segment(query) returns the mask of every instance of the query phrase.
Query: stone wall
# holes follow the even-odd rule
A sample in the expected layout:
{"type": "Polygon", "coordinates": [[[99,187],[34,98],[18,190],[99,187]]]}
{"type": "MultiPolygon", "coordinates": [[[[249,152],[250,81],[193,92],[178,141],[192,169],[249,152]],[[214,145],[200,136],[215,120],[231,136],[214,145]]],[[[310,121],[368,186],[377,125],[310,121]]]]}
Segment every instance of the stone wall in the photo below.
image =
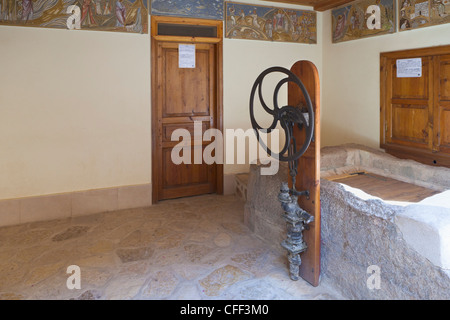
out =
{"type": "Polygon", "coordinates": [[[280,163],[280,167],[278,173],[272,176],[260,174],[261,165],[251,164],[250,169],[247,187],[247,199],[244,211],[244,222],[255,234],[267,242],[271,246],[283,254],[287,252],[279,245],[286,236],[285,220],[282,217],[283,211],[278,200],[278,195],[282,181],[287,181],[288,177],[288,166],[284,163],[280,163]]]}
{"type": "MultiPolygon", "coordinates": [[[[363,199],[340,184],[321,178],[321,281],[325,280],[332,285],[346,297],[353,299],[450,299],[450,204],[450,190],[440,194],[439,208],[432,200],[425,199],[423,204],[400,206],[387,203],[380,199],[373,198],[363,199]],[[369,289],[367,281],[371,275],[368,271],[368,266],[378,266],[380,273],[380,289],[369,289]]],[[[407,182],[417,181],[424,186],[432,185],[438,190],[448,189],[450,169],[426,167],[414,161],[397,159],[380,151],[352,145],[338,147],[324,148],[322,154],[322,177],[357,169],[368,169],[372,163],[375,171],[407,182]]],[[[282,162],[278,174],[273,176],[263,176],[259,174],[261,167],[253,164],[250,169],[247,190],[247,200],[245,208],[245,223],[257,235],[286,256],[285,250],[279,245],[286,235],[285,223],[282,217],[282,210],[277,198],[281,182],[288,179],[287,166],[282,162]]]]}
{"type": "Polygon", "coordinates": [[[403,235],[395,222],[399,208],[376,199],[364,200],[345,190],[340,184],[321,179],[321,235],[322,239],[321,254],[321,275],[327,279],[348,298],[357,299],[450,299],[450,278],[444,270],[433,264],[426,258],[415,250],[404,240],[403,235]],[[368,289],[366,280],[371,276],[367,272],[368,267],[373,265],[378,266],[380,271],[380,289],[368,289]]]}

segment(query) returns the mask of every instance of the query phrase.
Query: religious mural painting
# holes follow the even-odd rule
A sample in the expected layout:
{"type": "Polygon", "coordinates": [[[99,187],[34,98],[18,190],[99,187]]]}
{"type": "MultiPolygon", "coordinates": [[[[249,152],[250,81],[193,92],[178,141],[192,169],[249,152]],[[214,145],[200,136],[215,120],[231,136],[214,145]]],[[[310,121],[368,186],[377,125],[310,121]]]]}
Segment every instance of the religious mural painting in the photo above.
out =
{"type": "Polygon", "coordinates": [[[224,0],[151,0],[151,14],[154,15],[173,16],[182,17],[199,18],[215,20],[223,20],[223,12],[224,0]]]}
{"type": "Polygon", "coordinates": [[[140,33],[148,33],[148,5],[147,0],[0,0],[0,25],[68,29],[74,30],[78,29],[85,30],[110,31],[140,33]]]}
{"type": "Polygon", "coordinates": [[[396,31],[395,0],[361,0],[332,10],[332,39],[333,43],[364,38],[367,37],[393,33],[396,31]]]}
{"type": "Polygon", "coordinates": [[[290,42],[314,44],[317,43],[317,29],[316,14],[314,11],[300,10],[295,10],[287,8],[280,8],[231,2],[226,2],[225,36],[228,38],[290,42]]]}
{"type": "Polygon", "coordinates": [[[442,24],[450,22],[450,0],[429,0],[425,1],[421,0],[398,0],[399,14],[399,27],[400,31],[415,29],[430,26],[442,24]]]}

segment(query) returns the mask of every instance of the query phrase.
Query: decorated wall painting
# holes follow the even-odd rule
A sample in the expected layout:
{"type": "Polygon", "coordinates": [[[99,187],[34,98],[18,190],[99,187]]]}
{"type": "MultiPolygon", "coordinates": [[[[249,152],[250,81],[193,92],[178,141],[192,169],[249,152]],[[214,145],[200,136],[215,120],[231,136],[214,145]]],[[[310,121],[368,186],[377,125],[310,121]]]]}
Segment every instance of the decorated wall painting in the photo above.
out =
{"type": "Polygon", "coordinates": [[[182,17],[199,18],[215,20],[223,20],[223,12],[224,0],[151,0],[151,14],[154,15],[175,16],[182,17]]]}
{"type": "Polygon", "coordinates": [[[71,29],[125,32],[140,33],[148,33],[148,7],[147,0],[0,0],[0,25],[13,26],[40,27],[48,28],[71,29]]]}
{"type": "Polygon", "coordinates": [[[226,2],[225,36],[228,38],[290,42],[313,44],[317,42],[317,37],[316,14],[314,11],[300,10],[296,10],[285,8],[280,8],[230,2],[226,2]]]}
{"type": "Polygon", "coordinates": [[[361,0],[339,8],[333,9],[331,13],[332,17],[332,39],[333,43],[364,38],[367,37],[393,33],[396,31],[396,23],[395,0],[361,0]]]}
{"type": "Polygon", "coordinates": [[[398,0],[399,14],[399,29],[402,31],[436,25],[442,24],[450,22],[450,0],[429,0],[425,1],[421,0],[398,0]]]}

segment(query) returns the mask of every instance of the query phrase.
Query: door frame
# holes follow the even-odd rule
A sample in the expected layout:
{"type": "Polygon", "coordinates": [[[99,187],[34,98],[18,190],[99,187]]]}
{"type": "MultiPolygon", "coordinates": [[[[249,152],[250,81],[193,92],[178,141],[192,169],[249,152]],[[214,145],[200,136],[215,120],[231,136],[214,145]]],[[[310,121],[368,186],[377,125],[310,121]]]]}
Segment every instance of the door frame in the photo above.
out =
{"type": "MultiPolygon", "coordinates": [[[[159,16],[151,16],[151,114],[152,172],[152,204],[157,203],[159,198],[158,187],[160,182],[158,173],[160,169],[157,165],[157,160],[159,156],[157,145],[157,137],[163,133],[158,131],[159,126],[157,115],[157,81],[156,77],[157,73],[157,46],[158,42],[166,42],[203,43],[214,44],[216,48],[216,117],[216,129],[223,133],[223,21],[219,20],[213,20],[159,16]],[[158,23],[165,23],[185,25],[204,26],[211,26],[216,27],[217,33],[216,37],[200,37],[182,36],[158,35],[158,23]]],[[[223,164],[216,164],[216,193],[222,195],[223,193],[223,164]]]]}

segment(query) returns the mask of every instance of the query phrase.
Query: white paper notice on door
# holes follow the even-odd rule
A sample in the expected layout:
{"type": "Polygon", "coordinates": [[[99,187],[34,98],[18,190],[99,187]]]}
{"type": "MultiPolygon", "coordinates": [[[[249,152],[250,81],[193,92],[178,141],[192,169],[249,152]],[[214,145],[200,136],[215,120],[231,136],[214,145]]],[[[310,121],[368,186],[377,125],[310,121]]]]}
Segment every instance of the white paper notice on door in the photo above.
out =
{"type": "Polygon", "coordinates": [[[422,75],[422,59],[420,58],[412,58],[410,59],[397,59],[396,63],[397,69],[397,77],[399,78],[412,77],[421,77],[422,75]]]}
{"type": "Polygon", "coordinates": [[[195,68],[196,62],[195,56],[196,54],[196,50],[195,45],[193,45],[179,44],[179,68],[195,68]]]}

